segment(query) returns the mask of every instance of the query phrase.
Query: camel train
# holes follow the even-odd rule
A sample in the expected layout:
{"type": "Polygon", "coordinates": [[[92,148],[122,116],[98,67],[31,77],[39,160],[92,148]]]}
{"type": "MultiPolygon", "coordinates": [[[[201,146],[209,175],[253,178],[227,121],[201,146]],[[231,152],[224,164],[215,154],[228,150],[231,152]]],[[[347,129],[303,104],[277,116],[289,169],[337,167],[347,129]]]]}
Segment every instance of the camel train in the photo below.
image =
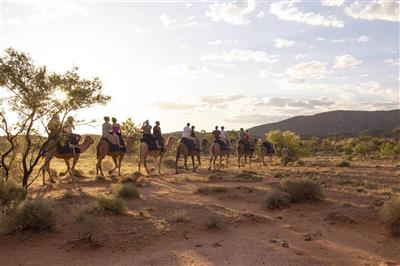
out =
{"type": "MultiPolygon", "coordinates": [[[[73,118],[69,117],[58,133],[60,137],[54,138],[54,128],[49,127],[49,139],[43,150],[44,163],[41,169],[43,177],[43,185],[47,184],[45,177],[47,171],[51,182],[55,182],[51,174],[50,167],[50,163],[53,158],[63,159],[67,167],[67,172],[71,181],[75,174],[75,168],[81,153],[85,153],[94,142],[94,139],[90,136],[86,136],[80,143],[80,135],[72,133],[73,125],[73,118]],[[72,166],[69,164],[72,158],[72,166]]],[[[112,118],[113,125],[109,123],[109,117],[104,117],[104,122],[102,128],[102,136],[96,146],[96,175],[104,176],[102,165],[103,159],[107,156],[111,157],[114,163],[114,167],[107,172],[111,175],[116,170],[119,177],[121,174],[121,166],[127,150],[120,126],[115,118],[112,118]]],[[[147,157],[151,157],[155,162],[158,174],[161,174],[161,169],[162,161],[166,153],[171,150],[178,138],[170,135],[165,143],[161,133],[160,123],[157,121],[155,126],[152,128],[147,119],[141,128],[143,136],[140,143],[138,165],[138,171],[140,171],[142,163],[148,175],[150,172],[147,165],[147,157]]],[[[175,167],[175,173],[178,174],[178,163],[181,156],[183,156],[185,170],[189,170],[187,163],[189,156],[192,162],[192,171],[195,172],[201,165],[200,151],[209,145],[208,139],[204,139],[200,142],[197,137],[194,126],[190,127],[189,122],[183,130],[182,137],[176,148],[175,167]]],[[[229,168],[229,157],[232,153],[230,139],[222,126],[220,131],[217,126],[212,133],[214,140],[210,147],[210,161],[208,170],[219,170],[222,165],[223,159],[225,159],[225,167],[229,168]],[[217,168],[216,162],[219,157],[219,164],[217,168]]],[[[245,131],[241,128],[238,134],[239,141],[236,148],[239,169],[247,164],[248,160],[250,168],[252,165],[252,159],[257,149],[258,139],[252,139],[249,132],[245,131]]],[[[259,155],[260,167],[265,165],[265,156],[269,157],[269,167],[270,167],[274,150],[273,145],[267,141],[263,141],[259,151],[259,155]]],[[[128,142],[133,143],[134,139],[129,139],[128,142]]],[[[60,125],[55,117],[55,124],[60,125]]]]}

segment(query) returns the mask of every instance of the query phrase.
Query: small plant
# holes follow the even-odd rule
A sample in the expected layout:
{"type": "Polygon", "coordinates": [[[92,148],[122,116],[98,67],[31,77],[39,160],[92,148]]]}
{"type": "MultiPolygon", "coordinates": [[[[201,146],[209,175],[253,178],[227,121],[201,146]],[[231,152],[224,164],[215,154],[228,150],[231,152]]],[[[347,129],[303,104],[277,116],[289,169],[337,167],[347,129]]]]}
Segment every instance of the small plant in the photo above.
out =
{"type": "Polygon", "coordinates": [[[182,223],[189,222],[190,220],[190,213],[185,209],[180,209],[173,212],[170,218],[171,221],[178,223],[182,223]]]}
{"type": "Polygon", "coordinates": [[[13,203],[16,203],[22,201],[26,196],[26,192],[24,188],[19,187],[14,183],[10,182],[6,182],[0,181],[0,207],[3,206],[7,206],[13,203]]]}
{"type": "Polygon", "coordinates": [[[211,215],[207,217],[206,224],[207,228],[221,228],[222,224],[222,221],[220,217],[215,215],[211,215]]]}
{"type": "Polygon", "coordinates": [[[75,197],[76,195],[74,192],[70,190],[66,190],[63,195],[63,199],[64,198],[66,199],[75,197]]]}
{"type": "Polygon", "coordinates": [[[93,243],[93,238],[98,231],[99,229],[99,224],[98,220],[90,216],[83,211],[82,211],[78,213],[78,214],[75,218],[75,223],[77,227],[78,228],[76,228],[79,239],[82,240],[88,241],[89,243],[93,243]]]}
{"type": "Polygon", "coordinates": [[[274,189],[268,193],[264,201],[264,207],[271,210],[276,209],[281,209],[289,206],[290,204],[290,195],[282,190],[274,189]]]}
{"type": "Polygon", "coordinates": [[[350,167],[350,162],[345,160],[343,160],[339,162],[336,164],[336,166],[341,167],[350,167]]]}
{"type": "Polygon", "coordinates": [[[302,160],[297,160],[295,163],[296,166],[304,166],[305,164],[306,163],[302,160]]]}
{"type": "Polygon", "coordinates": [[[34,200],[25,200],[20,204],[12,215],[12,225],[14,230],[21,230],[44,231],[48,231],[53,229],[55,225],[55,214],[53,210],[51,202],[49,200],[41,199],[34,200]]]}
{"type": "Polygon", "coordinates": [[[95,211],[103,211],[108,213],[112,213],[119,214],[123,213],[125,209],[125,206],[123,200],[119,198],[115,197],[107,197],[101,196],[96,199],[96,204],[94,210],[95,211]]]}
{"type": "Polygon", "coordinates": [[[225,192],[227,191],[227,188],[222,186],[201,186],[197,188],[197,192],[200,193],[205,194],[209,194],[225,192]]]}
{"type": "Polygon", "coordinates": [[[313,181],[306,179],[295,179],[293,180],[287,180],[282,183],[282,186],[285,191],[289,194],[292,202],[301,202],[307,200],[317,200],[321,198],[322,196],[321,186],[313,181]]]}
{"type": "Polygon", "coordinates": [[[112,189],[112,193],[117,197],[124,198],[138,198],[139,196],[139,194],[135,185],[131,183],[127,183],[123,184],[118,184],[114,185],[112,189]]]}
{"type": "Polygon", "coordinates": [[[391,231],[393,235],[400,236],[400,198],[394,198],[389,201],[385,202],[382,209],[381,214],[382,219],[386,225],[391,231]]]}
{"type": "Polygon", "coordinates": [[[168,167],[169,168],[175,168],[175,160],[171,158],[168,158],[164,160],[163,161],[164,166],[168,167]]]}
{"type": "Polygon", "coordinates": [[[275,178],[280,179],[284,178],[284,175],[280,172],[279,172],[275,174],[274,177],[275,178]]]}

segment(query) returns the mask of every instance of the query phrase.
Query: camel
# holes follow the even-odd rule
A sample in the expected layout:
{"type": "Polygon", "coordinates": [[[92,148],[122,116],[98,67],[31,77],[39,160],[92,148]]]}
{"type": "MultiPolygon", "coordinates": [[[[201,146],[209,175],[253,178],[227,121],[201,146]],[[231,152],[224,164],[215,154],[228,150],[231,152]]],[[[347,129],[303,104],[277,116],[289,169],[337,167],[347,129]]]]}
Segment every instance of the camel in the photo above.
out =
{"type": "Polygon", "coordinates": [[[104,175],[102,171],[102,161],[106,156],[110,156],[113,160],[115,165],[114,168],[109,171],[109,174],[111,174],[116,170],[114,169],[118,169],[118,176],[121,176],[121,169],[122,161],[125,155],[126,151],[126,150],[120,151],[122,150],[116,151],[110,151],[110,143],[106,140],[102,138],[97,145],[96,150],[97,163],[96,166],[96,175],[98,175],[99,170],[102,177],[104,175]]]}
{"type": "MultiPolygon", "coordinates": [[[[247,156],[249,156],[249,164],[251,168],[252,157],[254,152],[255,151],[249,150],[251,151],[245,151],[245,145],[241,143],[239,143],[237,147],[238,163],[238,167],[240,168],[245,166],[247,162],[247,156]],[[243,155],[244,155],[244,163],[242,166],[240,162],[243,155]]],[[[258,139],[254,139],[252,145],[253,145],[253,149],[257,147],[258,139]]]]}
{"type": "Polygon", "coordinates": [[[141,142],[139,154],[138,170],[140,173],[140,169],[142,162],[146,170],[147,174],[149,174],[149,170],[148,170],[146,161],[148,156],[152,157],[155,161],[158,169],[158,174],[161,174],[161,165],[163,157],[167,151],[171,149],[176,140],[176,138],[172,136],[168,137],[168,138],[163,151],[156,149],[158,150],[153,150],[149,151],[147,143],[143,142],[141,142]]]}
{"type": "Polygon", "coordinates": [[[49,140],[45,148],[44,154],[45,162],[42,167],[43,181],[42,185],[46,185],[45,176],[46,170],[50,177],[50,181],[53,183],[55,182],[51,175],[50,170],[50,163],[53,157],[58,158],[64,160],[67,166],[67,172],[70,174],[71,182],[73,178],[75,171],[75,167],[81,153],[83,153],[95,142],[91,136],[86,136],[81,144],[79,144],[80,153],[64,153],[60,154],[57,148],[57,144],[55,140],[49,140]],[[73,160],[71,168],[69,162],[72,157],[73,160]]]}
{"type": "Polygon", "coordinates": [[[266,147],[263,145],[261,145],[260,154],[260,167],[266,165],[265,162],[265,156],[269,157],[269,162],[268,167],[269,169],[272,165],[272,158],[274,154],[275,153],[268,153],[266,147]]]}
{"type": "Polygon", "coordinates": [[[194,173],[201,164],[200,155],[200,151],[196,149],[197,150],[190,151],[186,144],[185,144],[181,142],[177,147],[176,157],[175,166],[176,174],[178,174],[178,161],[180,157],[181,153],[183,155],[184,159],[184,163],[186,170],[188,172],[187,159],[190,156],[192,160],[193,167],[193,171],[194,173]],[[195,167],[194,156],[196,156],[198,161],[198,165],[196,166],[195,167]]]}
{"type": "Polygon", "coordinates": [[[219,155],[220,160],[219,164],[219,168],[221,167],[222,161],[222,156],[226,156],[226,166],[228,169],[230,150],[222,151],[220,146],[218,143],[214,143],[211,145],[210,152],[210,162],[209,171],[211,171],[211,167],[213,164],[214,168],[214,172],[216,169],[215,165],[216,161],[216,159],[219,155]]]}

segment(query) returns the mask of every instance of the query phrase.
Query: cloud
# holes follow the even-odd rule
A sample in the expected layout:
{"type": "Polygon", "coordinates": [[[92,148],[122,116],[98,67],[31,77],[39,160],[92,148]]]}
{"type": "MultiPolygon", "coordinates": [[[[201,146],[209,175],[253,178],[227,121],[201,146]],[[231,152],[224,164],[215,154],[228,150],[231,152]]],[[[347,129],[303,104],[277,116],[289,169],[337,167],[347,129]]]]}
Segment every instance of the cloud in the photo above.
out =
{"type": "Polygon", "coordinates": [[[245,25],[251,22],[245,17],[254,11],[256,4],[256,0],[247,0],[247,7],[243,7],[243,3],[233,1],[231,2],[215,2],[209,5],[209,10],[206,11],[206,16],[210,18],[213,22],[224,22],[229,24],[238,25],[245,25]]]}
{"type": "Polygon", "coordinates": [[[391,65],[396,65],[394,66],[398,65],[396,66],[400,65],[400,58],[391,58],[383,60],[384,63],[391,65]]]}
{"type": "Polygon", "coordinates": [[[221,61],[225,62],[242,61],[248,61],[252,60],[256,62],[263,63],[274,63],[278,61],[277,57],[279,56],[277,55],[268,55],[266,52],[258,50],[233,49],[233,50],[228,51],[221,54],[214,54],[210,53],[210,54],[203,55],[202,60],[203,61],[221,61]]]}
{"type": "Polygon", "coordinates": [[[345,8],[345,13],[354,18],[354,19],[369,20],[381,20],[397,22],[400,21],[399,8],[399,2],[396,0],[376,0],[374,1],[358,1],[354,2],[349,6],[345,8]]]}
{"type": "Polygon", "coordinates": [[[279,98],[272,98],[268,100],[265,104],[261,104],[263,105],[275,107],[280,107],[299,108],[310,109],[314,109],[317,107],[326,107],[330,106],[335,105],[335,102],[324,97],[323,98],[308,100],[296,100],[289,98],[281,98],[277,97],[279,98]]]}
{"type": "Polygon", "coordinates": [[[297,60],[303,59],[309,56],[305,54],[296,54],[298,55],[294,55],[294,59],[297,60]]]}
{"type": "Polygon", "coordinates": [[[208,45],[215,45],[226,44],[230,44],[239,43],[239,41],[237,40],[214,40],[216,41],[212,41],[205,44],[208,45]]]}
{"type": "Polygon", "coordinates": [[[344,2],[344,0],[322,0],[321,2],[323,6],[341,6],[344,2]]]}
{"type": "Polygon", "coordinates": [[[369,41],[369,37],[364,35],[362,36],[361,36],[356,40],[359,42],[368,42],[369,41]]]}
{"type": "Polygon", "coordinates": [[[256,16],[256,17],[260,18],[264,16],[265,15],[264,11],[260,11],[256,16]]]}
{"type": "Polygon", "coordinates": [[[306,62],[302,62],[291,67],[286,70],[287,80],[288,82],[293,83],[303,83],[311,79],[320,79],[324,77],[324,75],[327,71],[326,67],[326,63],[314,60],[312,61],[306,62]]]}
{"type": "Polygon", "coordinates": [[[380,83],[376,81],[368,81],[370,82],[361,83],[355,86],[354,87],[355,90],[357,90],[361,93],[367,93],[375,95],[388,96],[389,99],[393,93],[390,89],[382,87],[380,83]]]}
{"type": "Polygon", "coordinates": [[[269,11],[280,19],[282,20],[291,21],[302,23],[314,26],[334,27],[341,28],[344,26],[344,22],[338,19],[332,15],[324,16],[320,14],[312,12],[303,13],[296,8],[294,4],[300,2],[300,0],[285,0],[287,1],[282,1],[274,3],[271,3],[269,11]]]}
{"type": "Polygon", "coordinates": [[[207,96],[202,96],[200,97],[200,101],[210,107],[214,107],[223,104],[229,104],[229,103],[244,99],[247,97],[244,95],[205,95],[207,96]]]}
{"type": "Polygon", "coordinates": [[[162,14],[159,18],[162,25],[167,29],[174,30],[179,28],[192,27],[198,26],[200,25],[198,22],[194,21],[195,17],[196,16],[189,16],[188,18],[181,20],[179,20],[175,18],[173,18],[165,14],[162,14]]]}
{"type": "Polygon", "coordinates": [[[155,103],[155,105],[158,109],[163,110],[182,110],[191,109],[196,107],[196,105],[192,104],[186,104],[177,102],[167,101],[161,101],[163,102],[159,102],[155,103]]]}
{"type": "Polygon", "coordinates": [[[204,74],[208,74],[210,72],[209,71],[206,67],[193,65],[189,64],[181,64],[183,65],[175,66],[169,66],[165,71],[167,74],[175,78],[190,78],[194,79],[199,78],[204,74]]]}
{"type": "Polygon", "coordinates": [[[335,56],[335,62],[333,66],[331,67],[334,69],[350,68],[362,63],[362,61],[355,58],[351,55],[347,55],[349,54],[345,55],[335,56]]]}
{"type": "Polygon", "coordinates": [[[222,121],[229,123],[242,123],[247,125],[250,124],[259,124],[270,123],[280,121],[290,117],[286,115],[263,115],[256,113],[252,114],[244,114],[228,117],[230,118],[226,118],[222,121]]]}
{"type": "Polygon", "coordinates": [[[275,44],[275,47],[278,48],[287,48],[292,46],[296,43],[294,41],[285,39],[276,39],[274,40],[275,44]]]}

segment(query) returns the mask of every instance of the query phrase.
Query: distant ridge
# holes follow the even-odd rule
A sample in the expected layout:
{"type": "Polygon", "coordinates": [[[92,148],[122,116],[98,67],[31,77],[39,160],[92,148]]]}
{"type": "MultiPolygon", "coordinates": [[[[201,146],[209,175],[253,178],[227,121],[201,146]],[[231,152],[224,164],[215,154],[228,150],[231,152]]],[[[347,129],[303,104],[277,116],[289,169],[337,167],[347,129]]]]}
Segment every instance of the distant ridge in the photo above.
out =
{"type": "Polygon", "coordinates": [[[262,136],[267,132],[274,130],[289,130],[295,132],[300,135],[305,137],[314,136],[326,137],[327,136],[334,135],[355,136],[363,133],[378,136],[388,136],[392,135],[392,130],[397,127],[400,127],[400,110],[380,111],[345,111],[339,110],[337,111],[333,111],[321,113],[309,116],[298,116],[278,122],[265,124],[249,128],[249,131],[256,136],[262,136]]]}

